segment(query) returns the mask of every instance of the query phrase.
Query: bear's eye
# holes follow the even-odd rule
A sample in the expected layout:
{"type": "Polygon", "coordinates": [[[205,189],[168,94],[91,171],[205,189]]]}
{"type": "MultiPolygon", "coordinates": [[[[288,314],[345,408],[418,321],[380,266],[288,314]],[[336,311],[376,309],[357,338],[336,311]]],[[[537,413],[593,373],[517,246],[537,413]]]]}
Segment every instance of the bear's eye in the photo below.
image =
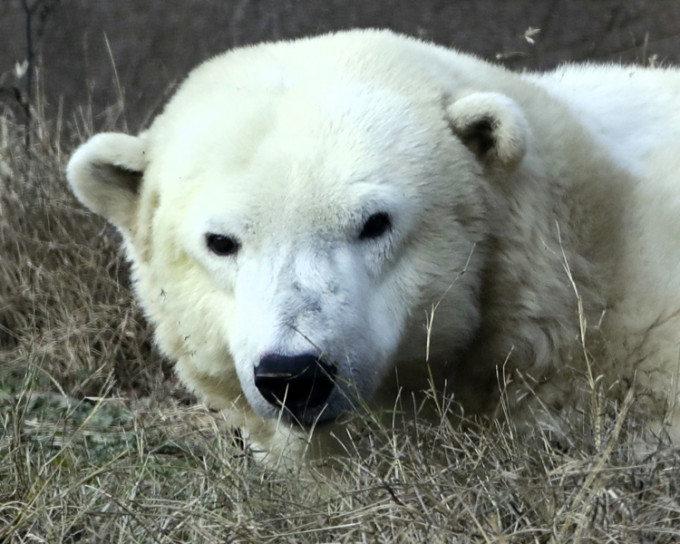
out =
{"type": "Polygon", "coordinates": [[[360,240],[374,239],[380,237],[390,230],[391,226],[391,221],[388,214],[384,212],[379,212],[371,215],[365,222],[359,236],[360,240]]]}
{"type": "Polygon", "coordinates": [[[206,244],[210,251],[219,256],[227,256],[236,254],[240,247],[238,241],[231,237],[223,235],[211,233],[207,233],[206,236],[206,244]]]}

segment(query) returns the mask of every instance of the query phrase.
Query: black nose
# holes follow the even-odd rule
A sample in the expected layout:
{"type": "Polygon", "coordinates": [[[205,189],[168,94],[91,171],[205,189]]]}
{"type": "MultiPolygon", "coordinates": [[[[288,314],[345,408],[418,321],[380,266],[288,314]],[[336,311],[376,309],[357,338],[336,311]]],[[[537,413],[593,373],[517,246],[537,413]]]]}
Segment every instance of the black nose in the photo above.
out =
{"type": "Polygon", "coordinates": [[[259,364],[254,370],[255,385],[266,400],[272,404],[279,407],[283,406],[292,413],[294,417],[301,421],[306,422],[305,412],[321,405],[328,399],[334,386],[335,366],[312,354],[289,356],[274,354],[268,354],[261,358],[259,364]]]}

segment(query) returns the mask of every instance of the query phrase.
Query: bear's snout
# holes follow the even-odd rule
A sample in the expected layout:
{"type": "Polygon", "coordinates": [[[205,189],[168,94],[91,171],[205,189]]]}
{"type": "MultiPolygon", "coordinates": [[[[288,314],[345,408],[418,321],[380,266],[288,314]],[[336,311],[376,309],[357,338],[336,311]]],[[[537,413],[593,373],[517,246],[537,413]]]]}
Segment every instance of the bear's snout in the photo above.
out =
{"type": "Polygon", "coordinates": [[[303,425],[307,425],[332,418],[333,414],[324,415],[320,410],[329,397],[334,387],[334,380],[336,372],[335,366],[314,354],[305,354],[290,356],[275,354],[267,354],[261,358],[259,363],[254,370],[254,382],[261,395],[272,405],[285,408],[286,412],[297,422],[303,425]]]}

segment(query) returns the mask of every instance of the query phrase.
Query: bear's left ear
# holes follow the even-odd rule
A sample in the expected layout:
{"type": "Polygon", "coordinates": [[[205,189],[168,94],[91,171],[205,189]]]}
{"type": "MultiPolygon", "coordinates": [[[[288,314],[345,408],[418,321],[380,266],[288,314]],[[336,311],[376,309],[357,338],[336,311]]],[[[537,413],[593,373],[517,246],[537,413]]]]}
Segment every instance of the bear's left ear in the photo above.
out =
{"type": "Polygon", "coordinates": [[[480,162],[486,166],[510,169],[516,166],[525,155],[530,131],[529,125],[518,104],[503,94],[492,92],[475,92],[457,100],[449,105],[446,110],[451,128],[455,135],[476,155],[480,162]]]}
{"type": "Polygon", "coordinates": [[[125,234],[133,228],[137,205],[144,172],[147,165],[146,142],[143,136],[133,136],[117,133],[100,133],[78,148],[69,161],[67,168],[67,178],[73,191],[79,200],[94,212],[103,216],[125,234]]]}

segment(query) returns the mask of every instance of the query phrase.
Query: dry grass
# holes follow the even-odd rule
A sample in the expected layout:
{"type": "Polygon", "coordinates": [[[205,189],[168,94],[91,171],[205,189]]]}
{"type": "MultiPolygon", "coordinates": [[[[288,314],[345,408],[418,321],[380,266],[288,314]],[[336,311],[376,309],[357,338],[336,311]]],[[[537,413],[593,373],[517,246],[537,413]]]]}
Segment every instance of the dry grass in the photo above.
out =
{"type": "Polygon", "coordinates": [[[368,456],[347,455],[331,475],[315,469],[276,474],[254,463],[222,416],[192,404],[150,346],[150,333],[132,300],[115,232],[76,204],[64,185],[63,168],[69,144],[60,143],[61,129],[38,120],[30,149],[25,149],[23,133],[8,118],[0,118],[0,542],[178,542],[460,542],[543,543],[590,542],[672,543],[680,541],[680,452],[662,448],[641,461],[633,452],[633,437],[644,420],[626,405],[610,404],[606,418],[585,413],[572,432],[579,439],[567,449],[556,447],[547,437],[519,438],[510,426],[499,425],[462,433],[444,418],[438,423],[417,422],[393,430],[375,426],[364,438],[374,445],[368,456]]]}

